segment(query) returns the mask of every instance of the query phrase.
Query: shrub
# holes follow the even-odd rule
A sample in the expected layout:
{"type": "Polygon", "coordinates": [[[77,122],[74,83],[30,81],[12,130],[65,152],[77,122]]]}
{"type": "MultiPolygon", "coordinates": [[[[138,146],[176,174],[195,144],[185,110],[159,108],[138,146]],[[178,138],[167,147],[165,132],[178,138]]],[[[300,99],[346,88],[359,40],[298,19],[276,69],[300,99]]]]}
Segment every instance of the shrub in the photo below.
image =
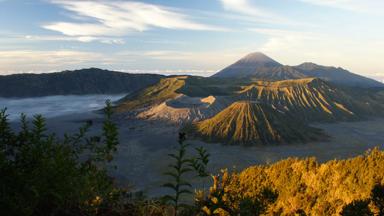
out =
{"type": "Polygon", "coordinates": [[[225,171],[212,187],[214,190],[210,193],[211,201],[206,204],[208,209],[212,212],[219,208],[223,209],[233,215],[230,211],[237,211],[240,206],[248,206],[260,197],[261,192],[266,188],[270,189],[278,194],[276,201],[270,204],[266,214],[289,215],[300,213],[302,215],[340,215],[344,207],[355,200],[370,200],[370,206],[374,205],[376,210],[372,212],[384,215],[380,211],[384,205],[384,188],[375,184],[384,184],[384,152],[377,149],[368,152],[364,155],[344,160],[334,160],[321,164],[313,158],[304,159],[290,158],[268,165],[261,165],[249,167],[239,173],[229,173],[225,171]]]}
{"type": "Polygon", "coordinates": [[[105,111],[105,118],[101,136],[85,136],[92,125],[91,121],[87,122],[75,135],[65,135],[64,138],[59,138],[54,134],[47,133],[45,119],[40,115],[35,116],[31,125],[27,120],[26,116],[22,115],[20,120],[21,126],[18,132],[11,129],[5,109],[0,112],[0,211],[9,215],[96,215],[101,213],[113,203],[119,193],[113,186],[113,180],[107,175],[106,163],[112,160],[118,141],[117,128],[111,119],[111,104],[107,101],[105,111]]]}

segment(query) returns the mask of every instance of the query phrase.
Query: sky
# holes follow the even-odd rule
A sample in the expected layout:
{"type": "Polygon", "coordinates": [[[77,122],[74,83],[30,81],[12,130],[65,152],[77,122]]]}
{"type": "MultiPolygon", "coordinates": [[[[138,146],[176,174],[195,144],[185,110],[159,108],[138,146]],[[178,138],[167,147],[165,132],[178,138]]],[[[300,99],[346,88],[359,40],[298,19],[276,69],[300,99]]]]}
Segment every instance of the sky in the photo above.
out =
{"type": "Polygon", "coordinates": [[[286,65],[297,65],[304,62],[313,62],[324,65],[342,67],[356,73],[384,80],[384,4],[384,0],[192,0],[147,0],[143,1],[109,0],[0,0],[0,74],[49,72],[93,67],[137,73],[191,74],[207,76],[223,68],[249,53],[259,51],[286,65]]]}

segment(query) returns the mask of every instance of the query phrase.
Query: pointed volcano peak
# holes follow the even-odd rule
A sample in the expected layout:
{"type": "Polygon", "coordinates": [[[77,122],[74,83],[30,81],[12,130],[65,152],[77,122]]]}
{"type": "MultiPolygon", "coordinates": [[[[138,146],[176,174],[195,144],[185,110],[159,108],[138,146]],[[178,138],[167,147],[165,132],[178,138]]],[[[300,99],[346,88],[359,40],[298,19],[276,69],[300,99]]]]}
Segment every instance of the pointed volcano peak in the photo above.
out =
{"type": "Polygon", "coordinates": [[[247,55],[239,60],[233,64],[225,68],[214,75],[214,77],[225,77],[246,78],[252,77],[257,79],[276,80],[293,79],[305,77],[301,73],[288,66],[284,66],[266,55],[260,52],[255,52],[247,55]]]}
{"type": "Polygon", "coordinates": [[[253,52],[240,59],[237,63],[254,64],[262,65],[267,66],[281,66],[281,64],[264,54],[260,52],[253,52]]]}

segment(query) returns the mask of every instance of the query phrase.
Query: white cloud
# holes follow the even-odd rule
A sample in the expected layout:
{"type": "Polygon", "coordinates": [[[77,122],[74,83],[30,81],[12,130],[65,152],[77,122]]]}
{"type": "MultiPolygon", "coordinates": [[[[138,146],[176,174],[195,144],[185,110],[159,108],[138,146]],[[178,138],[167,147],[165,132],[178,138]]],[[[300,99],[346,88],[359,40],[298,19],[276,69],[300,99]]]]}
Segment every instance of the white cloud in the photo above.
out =
{"type": "Polygon", "coordinates": [[[292,51],[297,50],[298,47],[302,48],[302,44],[314,44],[318,41],[321,41],[325,36],[317,34],[310,32],[297,31],[289,30],[277,29],[259,28],[253,28],[248,30],[262,35],[267,36],[267,41],[260,47],[260,51],[272,53],[270,52],[284,52],[284,53],[292,51]]]}
{"type": "Polygon", "coordinates": [[[225,10],[240,14],[249,17],[251,17],[253,22],[257,21],[258,22],[266,23],[283,24],[287,24],[291,25],[294,24],[296,25],[300,23],[296,22],[295,22],[285,17],[280,16],[280,15],[261,7],[251,3],[251,1],[247,0],[219,0],[225,10]]]}
{"type": "Polygon", "coordinates": [[[271,16],[271,13],[266,11],[264,8],[264,10],[256,7],[252,5],[247,1],[249,0],[219,0],[222,2],[224,9],[231,11],[235,11],[241,13],[253,16],[267,17],[271,16]]]}
{"type": "MultiPolygon", "coordinates": [[[[31,35],[27,35],[23,38],[30,41],[75,41],[84,42],[86,43],[96,41],[107,44],[125,44],[124,40],[120,38],[104,37],[83,36],[76,37],[66,36],[49,36],[31,35]]],[[[21,37],[16,37],[19,38],[21,37]]]]}
{"type": "Polygon", "coordinates": [[[213,31],[224,30],[221,28],[195,22],[190,19],[190,17],[175,9],[157,5],[139,2],[128,1],[102,0],[93,1],[83,0],[53,0],[52,2],[69,11],[75,16],[85,18],[74,22],[56,22],[43,25],[44,28],[51,30],[60,32],[64,35],[78,37],[94,37],[117,36],[123,36],[133,32],[145,31],[151,28],[182,29],[187,30],[209,30],[213,31]]]}
{"type": "Polygon", "coordinates": [[[236,60],[245,53],[244,50],[193,52],[186,52],[170,50],[134,51],[125,51],[113,53],[101,53],[67,50],[38,51],[34,50],[6,50],[0,52],[0,74],[18,73],[25,72],[45,72],[67,70],[94,67],[98,67],[116,70],[120,70],[134,72],[151,72],[171,74],[190,74],[208,75],[236,60]]]}
{"type": "Polygon", "coordinates": [[[383,76],[384,67],[381,63],[381,59],[367,57],[372,55],[377,56],[384,56],[384,44],[379,42],[367,43],[357,46],[355,41],[344,40],[340,43],[340,38],[336,38],[328,35],[317,35],[313,33],[291,31],[275,29],[256,29],[255,32],[269,36],[267,40],[261,47],[256,47],[248,46],[247,49],[215,50],[203,52],[186,52],[170,50],[135,51],[125,51],[114,53],[101,53],[67,50],[40,51],[32,50],[18,50],[0,51],[0,74],[18,73],[25,72],[46,72],[67,70],[93,67],[97,67],[115,70],[140,73],[190,74],[206,76],[210,75],[234,62],[243,56],[250,52],[261,51],[265,53],[283,64],[294,65],[307,61],[318,63],[324,65],[340,66],[355,72],[373,76],[383,76]],[[284,33],[284,36],[278,33],[284,33]]]}
{"type": "Polygon", "coordinates": [[[313,33],[309,32],[298,31],[292,30],[279,29],[267,28],[250,28],[249,31],[258,33],[270,36],[294,36],[298,37],[297,36],[309,38],[316,38],[318,34],[313,33]]]}
{"type": "Polygon", "coordinates": [[[259,50],[268,54],[284,64],[295,65],[304,62],[313,62],[324,65],[337,66],[343,67],[357,73],[363,73],[367,75],[371,75],[384,70],[384,66],[381,62],[381,58],[375,58],[378,56],[384,56],[384,43],[381,41],[367,41],[363,39],[355,38],[351,38],[329,34],[301,31],[297,31],[277,29],[250,29],[250,31],[266,36],[266,41],[259,48],[259,50]]]}
{"type": "Polygon", "coordinates": [[[92,65],[102,58],[102,55],[97,53],[77,51],[66,50],[48,51],[24,50],[10,50],[6,51],[0,51],[0,73],[10,73],[20,71],[26,72],[27,71],[49,71],[53,70],[57,68],[69,68],[74,67],[75,69],[79,65],[92,65]]]}
{"type": "Polygon", "coordinates": [[[316,5],[325,6],[341,9],[346,10],[355,11],[359,12],[382,13],[382,9],[384,8],[384,1],[382,0],[301,0],[299,1],[316,5]]]}
{"type": "Polygon", "coordinates": [[[194,69],[165,69],[149,70],[145,70],[133,69],[129,70],[125,69],[117,69],[117,71],[125,72],[130,73],[150,73],[154,74],[171,75],[188,75],[203,76],[207,77],[212,75],[216,73],[218,71],[216,70],[206,70],[202,69],[198,70],[194,69]]]}

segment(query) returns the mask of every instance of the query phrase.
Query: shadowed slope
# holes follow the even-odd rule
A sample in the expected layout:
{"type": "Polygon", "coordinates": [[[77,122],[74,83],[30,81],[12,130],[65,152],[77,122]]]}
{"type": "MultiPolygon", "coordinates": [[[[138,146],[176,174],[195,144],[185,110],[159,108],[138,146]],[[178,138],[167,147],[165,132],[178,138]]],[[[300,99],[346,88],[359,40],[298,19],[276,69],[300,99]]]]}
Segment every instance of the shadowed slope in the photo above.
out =
{"type": "Polygon", "coordinates": [[[304,142],[320,138],[321,133],[316,129],[305,126],[296,121],[294,121],[270,106],[246,101],[242,101],[240,102],[236,102],[231,105],[213,117],[209,119],[194,124],[191,128],[192,133],[202,137],[208,141],[221,141],[234,144],[252,145],[253,144],[286,143],[295,141],[304,142]]]}
{"type": "Polygon", "coordinates": [[[351,72],[339,67],[337,68],[335,67],[323,66],[312,63],[304,63],[293,68],[299,71],[303,74],[309,77],[317,77],[322,79],[328,81],[338,84],[342,84],[347,86],[360,87],[384,87],[384,84],[377,81],[357,74],[351,73],[351,72]]]}

